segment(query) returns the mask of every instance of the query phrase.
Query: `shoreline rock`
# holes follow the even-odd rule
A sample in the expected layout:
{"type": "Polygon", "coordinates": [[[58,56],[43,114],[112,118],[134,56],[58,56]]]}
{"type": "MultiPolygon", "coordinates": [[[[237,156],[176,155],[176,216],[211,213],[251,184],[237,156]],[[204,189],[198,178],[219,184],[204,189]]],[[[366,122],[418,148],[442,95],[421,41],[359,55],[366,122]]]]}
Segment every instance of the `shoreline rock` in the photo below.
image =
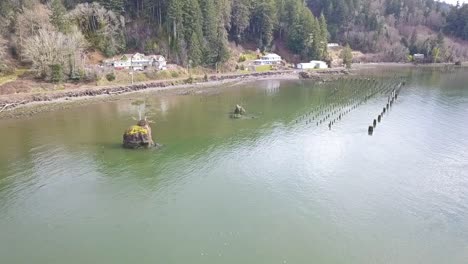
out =
{"type": "Polygon", "coordinates": [[[348,75],[349,71],[345,69],[328,69],[326,70],[325,70],[303,71],[299,72],[299,77],[302,79],[309,79],[319,81],[323,81],[327,80],[323,77],[327,77],[341,75],[348,75]]]}

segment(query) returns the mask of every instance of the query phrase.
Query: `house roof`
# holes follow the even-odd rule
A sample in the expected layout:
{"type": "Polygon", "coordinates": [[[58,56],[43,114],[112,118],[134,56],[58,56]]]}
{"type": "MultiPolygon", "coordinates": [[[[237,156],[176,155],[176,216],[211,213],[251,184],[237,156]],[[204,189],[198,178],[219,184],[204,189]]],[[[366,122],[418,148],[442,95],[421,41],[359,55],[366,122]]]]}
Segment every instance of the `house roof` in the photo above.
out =
{"type": "Polygon", "coordinates": [[[269,58],[274,57],[276,57],[274,58],[279,57],[280,57],[280,56],[274,53],[271,53],[267,54],[261,57],[271,57],[269,58]]]}
{"type": "Polygon", "coordinates": [[[149,60],[153,59],[156,60],[161,61],[165,60],[165,57],[161,55],[154,55],[154,54],[146,56],[144,54],[140,53],[136,53],[134,54],[122,54],[121,56],[115,57],[111,59],[106,60],[104,60],[109,62],[116,61],[124,61],[123,58],[126,57],[128,61],[136,57],[141,60],[149,60]]]}
{"type": "Polygon", "coordinates": [[[151,58],[157,60],[165,60],[164,56],[160,55],[149,55],[146,57],[151,58]]]}

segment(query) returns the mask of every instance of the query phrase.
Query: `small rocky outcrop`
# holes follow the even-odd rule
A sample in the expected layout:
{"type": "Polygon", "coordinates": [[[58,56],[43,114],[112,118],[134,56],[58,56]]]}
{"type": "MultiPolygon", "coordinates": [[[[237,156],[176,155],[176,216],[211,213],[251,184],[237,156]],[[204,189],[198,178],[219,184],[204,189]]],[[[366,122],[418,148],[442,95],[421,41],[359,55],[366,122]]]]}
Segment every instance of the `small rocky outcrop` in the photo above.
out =
{"type": "Polygon", "coordinates": [[[150,148],[156,145],[152,139],[151,128],[149,125],[149,122],[145,119],[138,121],[137,125],[134,125],[128,128],[123,135],[123,147],[132,149],[145,148],[150,148]]]}
{"type": "Polygon", "coordinates": [[[233,118],[241,118],[242,116],[246,114],[246,110],[241,106],[240,105],[236,105],[236,106],[231,116],[233,118]]]}
{"type": "Polygon", "coordinates": [[[238,105],[236,105],[234,112],[234,114],[244,115],[246,112],[246,111],[242,106],[238,105]]]}

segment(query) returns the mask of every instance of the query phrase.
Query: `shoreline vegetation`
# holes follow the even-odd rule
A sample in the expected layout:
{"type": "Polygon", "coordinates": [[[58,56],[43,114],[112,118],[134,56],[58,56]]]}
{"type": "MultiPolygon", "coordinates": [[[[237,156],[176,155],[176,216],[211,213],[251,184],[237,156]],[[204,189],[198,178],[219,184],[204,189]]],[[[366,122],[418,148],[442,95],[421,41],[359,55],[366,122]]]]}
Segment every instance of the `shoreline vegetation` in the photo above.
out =
{"type": "MultiPolygon", "coordinates": [[[[137,83],[125,85],[97,86],[84,86],[79,88],[49,91],[9,94],[0,95],[0,119],[18,118],[56,109],[53,105],[55,102],[59,108],[63,108],[65,103],[69,105],[73,102],[88,102],[93,99],[98,102],[110,100],[115,100],[117,95],[121,95],[142,92],[163,92],[167,94],[180,95],[186,95],[197,94],[221,84],[228,84],[235,85],[240,83],[266,79],[277,79],[290,80],[309,79],[319,81],[323,81],[344,76],[349,74],[354,75],[360,71],[393,67],[418,67],[411,64],[387,63],[370,63],[366,64],[356,64],[352,69],[336,68],[309,71],[287,70],[260,72],[242,74],[236,73],[205,76],[193,76],[188,79],[172,79],[137,83]]],[[[438,64],[433,66],[446,66],[454,64],[438,64]]],[[[424,68],[432,65],[420,65],[424,68]]]]}

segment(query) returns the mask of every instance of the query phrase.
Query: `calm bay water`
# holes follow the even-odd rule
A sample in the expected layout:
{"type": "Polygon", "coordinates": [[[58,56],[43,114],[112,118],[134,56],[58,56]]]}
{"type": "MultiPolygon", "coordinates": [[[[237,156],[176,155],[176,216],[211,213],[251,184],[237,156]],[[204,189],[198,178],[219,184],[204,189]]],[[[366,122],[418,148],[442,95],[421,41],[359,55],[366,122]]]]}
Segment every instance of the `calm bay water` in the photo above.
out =
{"type": "Polygon", "coordinates": [[[125,128],[134,123],[135,110],[129,99],[40,114],[27,120],[0,120],[0,263],[468,263],[468,71],[462,69],[448,72],[425,69],[412,69],[374,77],[377,81],[357,79],[320,84],[310,82],[265,80],[234,87],[219,87],[219,93],[210,95],[164,96],[145,94],[153,112],[153,137],[165,146],[161,150],[133,151],[120,149],[121,135],[125,128]],[[309,123],[319,105],[338,109],[349,99],[361,100],[365,91],[371,91],[381,87],[381,91],[351,111],[329,129],[325,123],[317,125],[315,119],[309,123]],[[386,103],[389,89],[397,83],[395,75],[406,77],[406,84],[389,113],[385,115],[372,136],[367,136],[367,128],[386,103]],[[243,104],[252,118],[237,120],[230,119],[228,113],[237,102],[243,104]]]}

